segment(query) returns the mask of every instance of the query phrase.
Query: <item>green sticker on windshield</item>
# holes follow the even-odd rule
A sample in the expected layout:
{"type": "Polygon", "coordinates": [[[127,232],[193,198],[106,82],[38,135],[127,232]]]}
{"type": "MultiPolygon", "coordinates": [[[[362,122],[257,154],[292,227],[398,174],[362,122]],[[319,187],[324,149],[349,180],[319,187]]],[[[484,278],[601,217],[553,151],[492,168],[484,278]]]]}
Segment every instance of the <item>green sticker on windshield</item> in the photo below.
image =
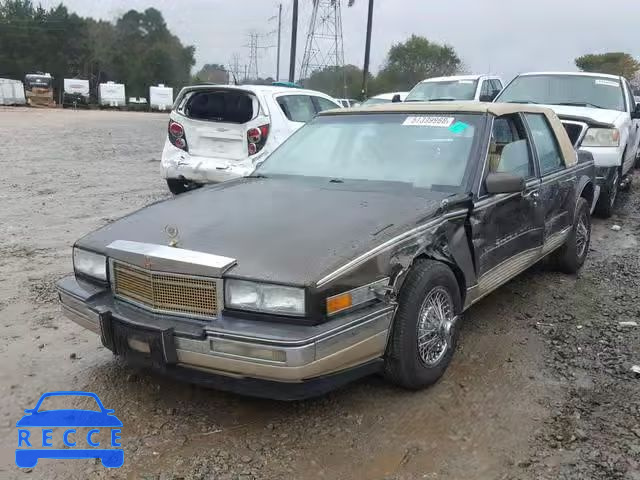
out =
{"type": "Polygon", "coordinates": [[[463,133],[469,126],[469,125],[463,122],[459,121],[452,124],[449,128],[449,129],[452,133],[459,134],[463,133]]]}

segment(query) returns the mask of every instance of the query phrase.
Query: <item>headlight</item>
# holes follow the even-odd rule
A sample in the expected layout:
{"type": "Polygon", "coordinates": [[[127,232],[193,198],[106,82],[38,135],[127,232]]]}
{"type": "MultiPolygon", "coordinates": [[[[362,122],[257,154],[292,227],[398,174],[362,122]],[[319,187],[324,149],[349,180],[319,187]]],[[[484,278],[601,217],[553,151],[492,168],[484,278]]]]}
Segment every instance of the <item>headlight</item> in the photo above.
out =
{"type": "Polygon", "coordinates": [[[305,315],[305,291],[301,288],[283,286],[272,284],[267,284],[248,281],[230,279],[225,281],[225,305],[230,308],[245,310],[300,316],[305,315]]]}
{"type": "Polygon", "coordinates": [[[590,147],[615,147],[619,146],[620,138],[620,133],[618,129],[600,128],[589,128],[582,142],[581,146],[590,147]]]}
{"type": "Polygon", "coordinates": [[[106,257],[103,255],[91,252],[78,248],[73,248],[73,263],[75,272],[104,281],[107,281],[106,264],[106,257]]]}

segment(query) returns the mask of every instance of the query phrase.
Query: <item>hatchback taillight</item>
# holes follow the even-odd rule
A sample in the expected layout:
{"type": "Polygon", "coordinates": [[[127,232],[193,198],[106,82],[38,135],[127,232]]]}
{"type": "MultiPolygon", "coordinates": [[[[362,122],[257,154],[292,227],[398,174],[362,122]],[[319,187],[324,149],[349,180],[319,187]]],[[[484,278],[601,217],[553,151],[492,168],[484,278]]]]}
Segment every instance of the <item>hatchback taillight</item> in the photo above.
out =
{"type": "Polygon", "coordinates": [[[247,133],[248,151],[249,155],[254,155],[263,149],[266,143],[269,132],[269,124],[258,127],[255,127],[248,130],[247,133]]]}
{"type": "Polygon", "coordinates": [[[188,147],[184,130],[183,126],[177,122],[170,120],[168,127],[168,137],[171,143],[176,147],[183,150],[188,151],[188,147]]]}

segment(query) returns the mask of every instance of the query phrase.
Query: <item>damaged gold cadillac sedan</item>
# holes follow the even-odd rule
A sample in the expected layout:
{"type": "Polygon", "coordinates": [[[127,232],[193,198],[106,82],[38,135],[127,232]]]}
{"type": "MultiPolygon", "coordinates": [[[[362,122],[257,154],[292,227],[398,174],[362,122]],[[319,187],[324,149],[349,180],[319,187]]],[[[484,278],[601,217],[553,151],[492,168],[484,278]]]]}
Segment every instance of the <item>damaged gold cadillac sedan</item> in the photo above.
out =
{"type": "Polygon", "coordinates": [[[58,290],[63,309],[70,319],[100,335],[102,343],[116,354],[181,379],[249,395],[290,400],[319,395],[366,375],[380,372],[399,386],[417,390],[438,381],[454,355],[461,316],[471,305],[546,256],[563,272],[576,273],[588,255],[591,229],[590,213],[598,197],[591,155],[574,150],[561,123],[551,110],[528,105],[452,103],[437,104],[396,104],[324,112],[275,150],[251,176],[194,191],[149,206],[77,240],[73,250],[74,274],[59,281],[58,290]]]}

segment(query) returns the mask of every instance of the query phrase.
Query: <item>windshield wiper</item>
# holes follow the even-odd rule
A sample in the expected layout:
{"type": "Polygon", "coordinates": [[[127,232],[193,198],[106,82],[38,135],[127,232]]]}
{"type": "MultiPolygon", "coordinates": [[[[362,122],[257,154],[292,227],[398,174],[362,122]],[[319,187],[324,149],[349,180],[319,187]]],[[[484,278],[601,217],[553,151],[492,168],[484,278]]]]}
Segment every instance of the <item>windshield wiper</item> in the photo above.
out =
{"type": "Polygon", "coordinates": [[[254,175],[250,175],[245,178],[249,178],[266,179],[268,178],[268,177],[262,174],[256,174],[254,175]]]}
{"type": "Polygon", "coordinates": [[[557,102],[559,103],[554,103],[555,105],[576,106],[591,107],[601,109],[602,109],[606,108],[589,102],[557,102]]]}
{"type": "Polygon", "coordinates": [[[528,100],[511,100],[504,103],[509,103],[526,104],[539,104],[539,103],[534,101],[528,100]]]}
{"type": "Polygon", "coordinates": [[[440,98],[431,98],[426,101],[456,101],[456,99],[452,97],[442,97],[440,98]]]}
{"type": "Polygon", "coordinates": [[[331,183],[340,183],[338,184],[344,183],[344,181],[340,179],[332,179],[328,182],[331,183]]]}

